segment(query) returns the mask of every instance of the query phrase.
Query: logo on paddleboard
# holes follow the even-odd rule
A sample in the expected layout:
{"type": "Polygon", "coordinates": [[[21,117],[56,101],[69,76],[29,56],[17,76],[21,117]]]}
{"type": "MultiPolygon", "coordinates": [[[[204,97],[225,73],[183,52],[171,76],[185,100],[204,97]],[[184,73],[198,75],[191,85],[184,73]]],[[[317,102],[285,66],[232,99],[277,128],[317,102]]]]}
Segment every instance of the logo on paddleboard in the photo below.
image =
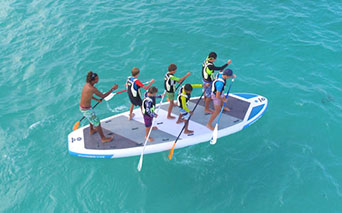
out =
{"type": "Polygon", "coordinates": [[[71,139],[71,143],[75,142],[76,141],[81,141],[82,139],[82,137],[77,137],[76,139],[72,137],[71,139]]]}

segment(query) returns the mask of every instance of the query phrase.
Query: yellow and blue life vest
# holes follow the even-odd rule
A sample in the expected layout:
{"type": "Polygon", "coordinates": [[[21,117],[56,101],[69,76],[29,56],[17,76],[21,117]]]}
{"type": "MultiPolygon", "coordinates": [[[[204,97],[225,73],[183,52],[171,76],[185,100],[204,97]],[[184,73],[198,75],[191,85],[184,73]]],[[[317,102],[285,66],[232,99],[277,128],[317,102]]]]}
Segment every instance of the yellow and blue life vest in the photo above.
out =
{"type": "Polygon", "coordinates": [[[214,70],[210,70],[208,66],[211,65],[213,65],[213,63],[209,62],[209,58],[207,57],[205,61],[203,62],[202,69],[202,76],[203,80],[208,81],[206,82],[211,82],[215,79],[214,74],[214,70]]]}

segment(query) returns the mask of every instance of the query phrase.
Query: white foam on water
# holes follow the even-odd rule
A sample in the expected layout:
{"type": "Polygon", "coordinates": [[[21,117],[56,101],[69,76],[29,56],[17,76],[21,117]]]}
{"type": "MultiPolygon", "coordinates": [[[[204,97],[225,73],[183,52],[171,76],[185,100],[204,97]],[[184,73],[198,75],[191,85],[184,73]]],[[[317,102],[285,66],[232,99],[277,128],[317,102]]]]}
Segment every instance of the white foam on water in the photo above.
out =
{"type": "Polygon", "coordinates": [[[26,70],[23,77],[23,80],[26,80],[32,76],[33,76],[35,70],[35,66],[34,64],[30,64],[26,70]]]}

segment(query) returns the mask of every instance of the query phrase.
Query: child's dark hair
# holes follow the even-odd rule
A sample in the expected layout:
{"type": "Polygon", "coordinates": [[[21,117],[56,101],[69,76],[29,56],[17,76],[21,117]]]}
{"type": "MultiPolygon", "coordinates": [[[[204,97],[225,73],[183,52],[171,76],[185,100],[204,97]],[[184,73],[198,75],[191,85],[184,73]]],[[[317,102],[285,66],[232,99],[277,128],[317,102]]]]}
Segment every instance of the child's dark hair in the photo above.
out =
{"type": "Polygon", "coordinates": [[[153,94],[157,93],[158,91],[158,89],[157,88],[153,86],[154,87],[150,87],[148,90],[148,93],[153,94]]]}
{"type": "Polygon", "coordinates": [[[90,83],[91,81],[95,80],[95,79],[98,75],[97,74],[92,72],[93,71],[89,71],[87,75],[86,82],[90,83]]]}
{"type": "Polygon", "coordinates": [[[187,91],[192,91],[193,88],[192,88],[191,84],[185,84],[184,89],[187,91]]]}
{"type": "Polygon", "coordinates": [[[214,52],[210,52],[208,57],[210,58],[208,59],[216,59],[217,58],[217,54],[214,52]]]}
{"type": "Polygon", "coordinates": [[[177,68],[178,67],[174,64],[170,64],[168,68],[168,71],[175,71],[177,68]]]}

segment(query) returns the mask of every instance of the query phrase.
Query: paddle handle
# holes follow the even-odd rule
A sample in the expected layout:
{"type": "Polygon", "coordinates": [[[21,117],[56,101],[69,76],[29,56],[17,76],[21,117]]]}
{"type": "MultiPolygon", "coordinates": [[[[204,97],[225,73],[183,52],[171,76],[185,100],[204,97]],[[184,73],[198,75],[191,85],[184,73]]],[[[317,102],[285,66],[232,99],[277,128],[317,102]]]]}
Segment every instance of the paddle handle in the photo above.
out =
{"type": "Polygon", "coordinates": [[[114,93],[116,94],[114,95],[122,93],[126,91],[127,91],[127,89],[123,89],[125,90],[122,90],[118,92],[114,93]]]}

